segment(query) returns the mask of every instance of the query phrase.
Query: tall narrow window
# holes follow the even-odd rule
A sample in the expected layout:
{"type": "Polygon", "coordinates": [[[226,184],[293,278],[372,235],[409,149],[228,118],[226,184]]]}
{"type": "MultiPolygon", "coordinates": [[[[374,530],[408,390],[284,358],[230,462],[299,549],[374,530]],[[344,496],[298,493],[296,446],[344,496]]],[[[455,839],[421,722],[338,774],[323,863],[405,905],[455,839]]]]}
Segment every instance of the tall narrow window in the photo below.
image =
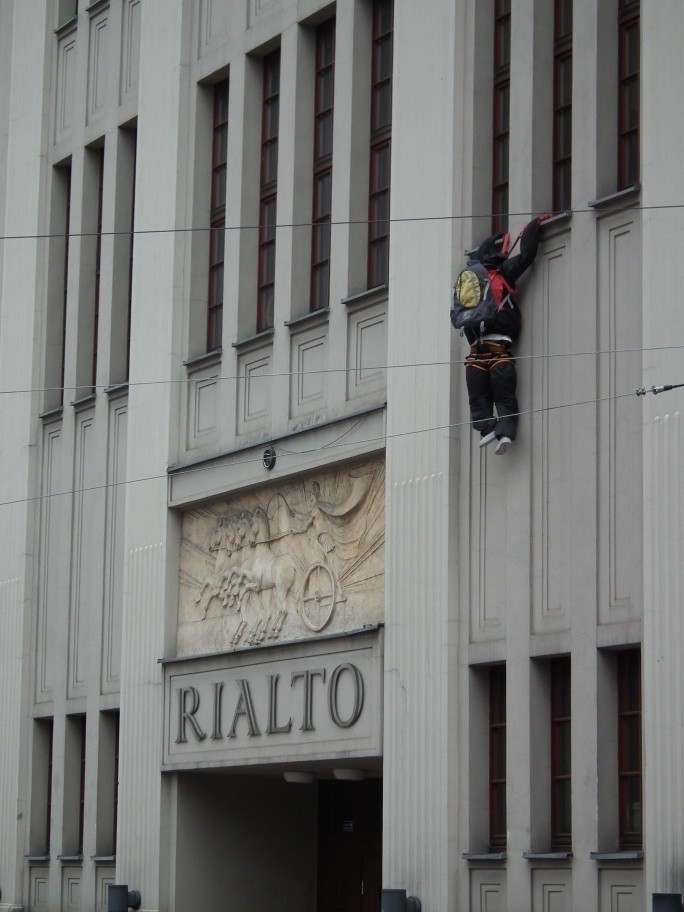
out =
{"type": "Polygon", "coordinates": [[[125,377],[128,381],[130,374],[130,352],[131,330],[132,306],[133,271],[133,261],[135,236],[134,232],[135,214],[135,190],[136,174],[137,152],[137,132],[136,130],[133,148],[131,201],[130,212],[130,236],[129,245],[128,278],[126,328],[126,358],[125,377]]]}
{"type": "Polygon", "coordinates": [[[83,854],[84,828],[85,790],[86,739],[86,715],[80,716],[80,754],[79,759],[80,763],[79,774],[79,795],[78,818],[78,841],[77,854],[83,854]]]}
{"type": "Polygon", "coordinates": [[[46,783],[45,832],[45,855],[49,857],[51,846],[51,824],[52,802],[52,785],[53,763],[53,747],[54,725],[53,718],[46,721],[47,729],[47,760],[46,783]]]}
{"type": "Polygon", "coordinates": [[[498,232],[506,228],[509,206],[509,142],[510,120],[510,65],[511,43],[511,0],[494,0],[495,8],[494,31],[494,77],[493,122],[492,179],[492,221],[493,231],[498,232]]]}
{"type": "Polygon", "coordinates": [[[68,289],[68,272],[69,256],[70,212],[71,188],[71,165],[66,170],[66,190],[65,223],[64,261],[63,272],[63,296],[61,338],[60,396],[60,403],[63,404],[64,398],[65,364],[66,356],[66,333],[67,311],[68,289]]]}
{"type": "Polygon", "coordinates": [[[624,189],[635,184],[639,178],[640,66],[640,0],[619,0],[618,27],[619,31],[618,74],[618,189],[624,189]]]}
{"type": "Polygon", "coordinates": [[[372,17],[372,54],[371,129],[369,209],[368,272],[368,288],[388,283],[389,277],[390,181],[392,108],[393,32],[393,0],[374,0],[372,17]]]}
{"type": "Polygon", "coordinates": [[[259,234],[258,295],[257,332],[273,327],[274,311],[277,207],[277,178],[278,156],[280,70],[280,51],[276,51],[263,60],[263,85],[259,234]]]}
{"type": "Polygon", "coordinates": [[[554,27],[554,90],[553,165],[553,210],[558,211],[571,208],[571,156],[572,134],[571,130],[572,108],[572,58],[573,0],[555,0],[554,27]]]}
{"type": "Polygon", "coordinates": [[[119,712],[116,712],[114,719],[114,764],[113,787],[113,803],[112,826],[112,854],[116,854],[117,838],[118,812],[118,791],[119,769],[120,720],[119,712]]]}
{"type": "Polygon", "coordinates": [[[316,59],[314,139],[312,237],[311,293],[310,308],[313,311],[328,307],[329,301],[331,226],[333,127],[335,43],[335,19],[318,27],[316,38],[316,59]]]}
{"type": "Polygon", "coordinates": [[[103,194],[104,172],[104,146],[99,150],[97,163],[98,173],[97,229],[96,239],[95,280],[93,322],[92,374],[92,386],[95,387],[97,379],[98,342],[99,328],[100,290],[101,255],[103,218],[103,194]]]}
{"type": "Polygon", "coordinates": [[[551,842],[553,848],[564,849],[571,845],[572,832],[571,821],[571,671],[569,658],[560,658],[551,661],[551,842]]]}
{"type": "Polygon", "coordinates": [[[492,848],[505,846],[507,838],[506,793],[506,666],[494,666],[490,669],[489,692],[489,797],[490,843],[492,848]]]}
{"type": "Polygon", "coordinates": [[[207,351],[213,351],[222,345],[222,327],[225,233],[225,214],[227,183],[227,155],[229,87],[227,79],[215,85],[214,91],[212,173],[210,224],[208,310],[207,329],[207,351]]]}
{"type": "Polygon", "coordinates": [[[642,846],[642,795],[641,702],[641,656],[639,648],[618,653],[617,669],[618,687],[618,770],[619,792],[619,835],[621,848],[633,848],[642,846]]]}

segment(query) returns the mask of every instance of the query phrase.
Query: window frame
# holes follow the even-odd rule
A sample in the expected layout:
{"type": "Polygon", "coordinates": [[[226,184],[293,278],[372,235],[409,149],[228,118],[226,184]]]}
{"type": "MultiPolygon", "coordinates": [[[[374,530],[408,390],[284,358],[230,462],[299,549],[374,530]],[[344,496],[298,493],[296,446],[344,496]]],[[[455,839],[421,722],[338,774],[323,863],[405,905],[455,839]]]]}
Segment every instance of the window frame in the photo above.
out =
{"type": "Polygon", "coordinates": [[[225,228],[227,153],[227,139],[229,119],[229,79],[227,78],[214,85],[213,102],[211,188],[210,193],[210,223],[209,234],[206,348],[208,352],[219,349],[222,344],[224,269],[225,257],[225,228]],[[221,148],[225,148],[225,155],[220,155],[221,148]]]}
{"type": "Polygon", "coordinates": [[[507,845],[507,820],[506,805],[507,801],[506,786],[507,781],[506,750],[506,665],[496,665],[489,668],[489,689],[488,750],[489,764],[488,787],[489,811],[489,841],[491,850],[499,850],[507,845]],[[503,776],[499,775],[503,769],[503,776]]]}
{"type": "Polygon", "coordinates": [[[389,283],[389,248],[390,226],[389,216],[391,181],[391,145],[394,41],[394,0],[374,0],[372,12],[371,61],[371,106],[368,223],[367,268],[367,283],[368,289],[389,283]],[[376,126],[379,116],[381,95],[386,91],[388,95],[388,120],[376,126]],[[377,165],[379,157],[386,153],[388,157],[387,178],[382,184],[377,165]],[[383,75],[380,68],[382,50],[388,46],[390,59],[389,72],[383,75]],[[389,15],[389,27],[383,30],[382,23],[385,14],[389,15]],[[387,217],[379,218],[381,208],[385,210],[387,217]]]}
{"type": "Polygon", "coordinates": [[[494,0],[494,26],[493,100],[492,123],[492,185],[491,202],[492,208],[491,221],[494,234],[505,230],[508,221],[509,209],[510,78],[511,38],[511,0],[494,0]]]}
{"type": "Polygon", "coordinates": [[[54,740],[54,719],[50,718],[46,720],[48,732],[47,740],[48,744],[47,761],[47,775],[46,790],[45,811],[46,815],[45,830],[45,855],[49,857],[51,849],[51,825],[52,803],[53,756],[54,740]]]}
{"type": "Polygon", "coordinates": [[[551,830],[551,845],[554,850],[568,850],[572,844],[571,800],[571,663],[569,657],[560,657],[550,661],[550,742],[551,830]],[[566,830],[562,821],[563,816],[564,792],[567,788],[570,793],[567,800],[570,811],[570,826],[566,830]],[[563,756],[563,746],[568,751],[567,755],[563,756]]]}
{"type": "Polygon", "coordinates": [[[260,181],[258,255],[257,310],[257,333],[274,327],[274,300],[277,212],[277,182],[280,103],[280,48],[263,58],[263,70],[260,181]],[[268,165],[273,165],[274,175],[269,177],[267,170],[268,165]],[[272,115],[275,110],[275,130],[271,131],[272,115]],[[275,153],[271,161],[271,155],[274,148],[275,153]]]}
{"type": "Polygon", "coordinates": [[[642,697],[641,652],[640,648],[619,651],[617,655],[617,759],[618,791],[618,824],[619,844],[621,850],[642,848],[643,839],[643,786],[642,697]],[[639,828],[630,828],[629,796],[634,794],[630,784],[636,781],[637,786],[639,813],[639,828]],[[631,764],[628,747],[630,728],[633,742],[637,744],[637,762],[631,764]],[[633,703],[629,702],[631,697],[636,697],[633,703]]]}
{"type": "Polygon", "coordinates": [[[557,212],[571,208],[572,119],[573,38],[573,0],[554,0],[554,11],[553,116],[553,211],[557,212]],[[569,98],[563,98],[562,88],[567,85],[566,78],[570,80],[569,98]],[[567,129],[567,148],[563,149],[561,141],[567,129]],[[568,14],[570,21],[569,31],[565,31],[564,26],[568,14]],[[565,77],[563,70],[569,64],[569,77],[565,77]]]}
{"type": "Polygon", "coordinates": [[[635,185],[639,181],[640,167],[640,124],[641,114],[640,91],[640,63],[641,45],[640,22],[640,0],[618,0],[618,73],[617,126],[618,190],[623,190],[635,185]],[[626,49],[628,36],[632,31],[636,36],[636,69],[628,70],[628,57],[626,49]],[[635,85],[633,96],[635,104],[635,113],[634,122],[630,122],[627,113],[627,103],[635,85]]]}
{"type": "Polygon", "coordinates": [[[78,831],[77,854],[83,855],[84,839],[85,807],[86,755],[86,715],[84,714],[79,717],[80,733],[79,758],[79,795],[78,818],[78,831]]]}
{"type": "Polygon", "coordinates": [[[137,165],[137,130],[135,130],[135,140],[133,144],[132,178],[130,232],[128,266],[127,312],[125,378],[128,382],[130,375],[130,360],[131,338],[133,283],[133,267],[135,232],[135,192],[137,165]]]}
{"type": "Polygon", "coordinates": [[[316,28],[315,86],[314,91],[314,146],[313,169],[310,307],[311,312],[327,308],[329,304],[332,200],[331,195],[333,160],[332,137],[332,125],[334,121],[334,94],[336,23],[334,17],[316,28]],[[321,148],[321,124],[330,119],[330,148],[321,148]],[[332,78],[331,99],[328,107],[323,104],[323,92],[328,75],[332,78]],[[327,42],[331,43],[332,49],[330,60],[325,57],[327,42]],[[327,194],[322,193],[327,183],[330,188],[327,194]],[[324,274],[322,284],[319,280],[320,273],[324,274]]]}
{"type": "Polygon", "coordinates": [[[65,217],[65,233],[63,279],[62,314],[60,372],[60,405],[64,405],[64,395],[66,360],[66,334],[68,295],[70,228],[71,216],[71,203],[72,169],[70,163],[66,169],[66,194],[65,217]]]}
{"type": "Polygon", "coordinates": [[[114,763],[113,786],[112,825],[112,854],[116,855],[117,841],[118,811],[118,798],[119,762],[120,736],[120,714],[118,710],[114,712],[114,763]]]}
{"type": "Polygon", "coordinates": [[[98,192],[97,197],[97,217],[95,263],[95,279],[93,313],[93,336],[91,370],[91,379],[93,390],[96,386],[97,380],[99,333],[101,261],[102,255],[103,211],[105,148],[103,144],[97,151],[98,192]]]}

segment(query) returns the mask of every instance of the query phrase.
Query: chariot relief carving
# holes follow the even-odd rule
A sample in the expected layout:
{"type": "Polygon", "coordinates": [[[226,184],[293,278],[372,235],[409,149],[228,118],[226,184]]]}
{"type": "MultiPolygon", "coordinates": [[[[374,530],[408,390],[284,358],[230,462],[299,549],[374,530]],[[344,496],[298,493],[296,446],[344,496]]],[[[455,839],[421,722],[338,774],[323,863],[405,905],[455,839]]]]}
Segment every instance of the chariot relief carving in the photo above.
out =
{"type": "Polygon", "coordinates": [[[323,472],[190,510],[183,516],[178,625],[178,655],[193,654],[352,629],[382,621],[384,612],[384,464],[379,459],[361,464],[323,472]]]}

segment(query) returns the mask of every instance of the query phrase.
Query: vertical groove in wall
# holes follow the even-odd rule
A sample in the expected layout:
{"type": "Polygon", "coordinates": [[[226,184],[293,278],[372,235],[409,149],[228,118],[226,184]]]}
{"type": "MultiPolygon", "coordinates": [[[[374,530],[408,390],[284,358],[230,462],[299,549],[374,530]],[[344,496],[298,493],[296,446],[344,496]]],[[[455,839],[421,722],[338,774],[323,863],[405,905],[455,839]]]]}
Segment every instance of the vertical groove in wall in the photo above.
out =
{"type": "Polygon", "coordinates": [[[21,602],[23,589],[23,579],[18,577],[0,581],[0,695],[0,731],[5,742],[16,745],[16,750],[0,751],[0,861],[2,876],[2,888],[6,896],[10,897],[15,893],[14,875],[16,860],[16,830],[17,792],[19,777],[19,730],[21,699],[22,661],[23,655],[21,602]]]}
{"type": "Polygon", "coordinates": [[[153,909],[158,886],[159,862],[160,780],[162,716],[162,675],[158,660],[163,650],[164,608],[164,545],[157,544],[129,551],[124,598],[124,653],[122,657],[122,694],[119,829],[117,837],[117,876],[140,890],[146,898],[146,906],[153,909]],[[145,851],[140,853],[139,846],[145,846],[145,851]]]}
{"type": "Polygon", "coordinates": [[[448,714],[446,662],[448,625],[448,607],[445,600],[445,564],[443,552],[446,533],[446,480],[440,472],[394,484],[388,519],[388,604],[386,608],[384,742],[385,823],[384,868],[385,885],[425,890],[435,908],[446,907],[448,883],[446,867],[447,808],[444,797],[447,791],[446,734],[449,723],[448,714]],[[420,883],[425,871],[431,871],[431,883],[420,883]]]}
{"type": "Polygon", "coordinates": [[[684,790],[681,773],[684,760],[684,719],[681,696],[684,680],[682,669],[681,640],[684,629],[681,614],[683,597],[681,558],[682,514],[682,425],[679,412],[655,419],[647,429],[651,439],[650,456],[646,479],[646,517],[651,518],[644,525],[646,591],[651,593],[652,603],[646,606],[644,640],[644,672],[643,695],[645,725],[645,827],[654,843],[650,863],[653,891],[684,891],[684,860],[675,868],[671,859],[681,859],[684,848],[684,823],[681,812],[684,790]]]}

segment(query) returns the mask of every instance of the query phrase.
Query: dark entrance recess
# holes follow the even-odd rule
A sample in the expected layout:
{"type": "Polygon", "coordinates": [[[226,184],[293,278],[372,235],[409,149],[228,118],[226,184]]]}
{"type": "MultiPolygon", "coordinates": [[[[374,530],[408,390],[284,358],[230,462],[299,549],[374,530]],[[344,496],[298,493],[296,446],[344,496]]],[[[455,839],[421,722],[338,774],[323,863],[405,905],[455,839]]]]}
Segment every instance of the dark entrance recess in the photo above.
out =
{"type": "Polygon", "coordinates": [[[320,780],[319,787],[318,912],[381,912],[382,779],[370,779],[359,782],[350,781],[320,780]]]}

